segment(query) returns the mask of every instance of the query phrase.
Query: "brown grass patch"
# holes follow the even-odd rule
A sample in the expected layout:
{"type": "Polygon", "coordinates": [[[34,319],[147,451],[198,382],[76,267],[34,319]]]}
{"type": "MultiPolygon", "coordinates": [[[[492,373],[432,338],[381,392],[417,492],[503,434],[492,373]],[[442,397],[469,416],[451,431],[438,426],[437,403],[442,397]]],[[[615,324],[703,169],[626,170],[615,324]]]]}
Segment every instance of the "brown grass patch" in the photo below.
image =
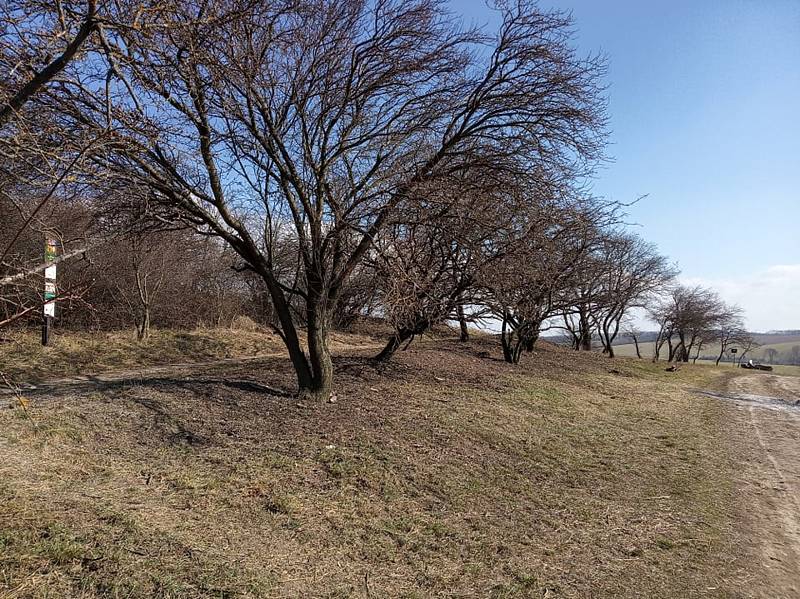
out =
{"type": "MultiPolygon", "coordinates": [[[[686,388],[708,383],[717,375],[709,369],[689,367],[674,375],[648,363],[579,354],[545,345],[516,368],[495,360],[499,348],[486,338],[468,345],[441,339],[414,346],[380,372],[357,354],[338,360],[337,404],[309,405],[217,380],[144,381],[96,393],[33,403],[30,421],[11,409],[0,414],[0,585],[0,597],[489,597],[680,597],[731,596],[732,465],[724,444],[724,406],[712,399],[692,396],[686,388]]],[[[224,369],[231,381],[248,377],[274,387],[293,384],[286,360],[276,358],[224,369]]]]}
{"type": "MultiPolygon", "coordinates": [[[[37,383],[50,378],[148,367],[181,363],[200,363],[229,358],[252,358],[268,356],[284,356],[285,348],[278,335],[261,327],[198,329],[181,331],[154,329],[147,340],[138,343],[133,332],[127,331],[101,332],[88,332],[56,331],[49,347],[42,347],[38,333],[28,331],[17,332],[0,344],[0,371],[21,382],[37,383]]],[[[356,348],[378,348],[380,340],[356,333],[334,333],[332,343],[333,351],[356,348]]]]}

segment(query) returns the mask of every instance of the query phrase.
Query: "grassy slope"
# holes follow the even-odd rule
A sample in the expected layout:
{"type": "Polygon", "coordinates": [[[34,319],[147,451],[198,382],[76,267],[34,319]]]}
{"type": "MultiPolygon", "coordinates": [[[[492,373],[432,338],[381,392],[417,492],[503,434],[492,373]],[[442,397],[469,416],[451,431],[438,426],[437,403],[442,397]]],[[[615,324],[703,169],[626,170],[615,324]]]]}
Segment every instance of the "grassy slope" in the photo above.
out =
{"type": "MultiPolygon", "coordinates": [[[[515,369],[487,357],[498,352],[487,340],[468,346],[441,340],[415,346],[381,373],[357,357],[339,363],[337,404],[306,405],[222,383],[143,384],[20,410],[4,410],[0,421],[0,597],[433,597],[676,597],[735,596],[732,470],[721,403],[687,393],[686,387],[713,383],[720,372],[697,366],[672,375],[648,363],[606,359],[545,346],[515,369]]],[[[232,379],[251,375],[272,385],[291,384],[285,360],[266,360],[228,373],[232,379]]]]}

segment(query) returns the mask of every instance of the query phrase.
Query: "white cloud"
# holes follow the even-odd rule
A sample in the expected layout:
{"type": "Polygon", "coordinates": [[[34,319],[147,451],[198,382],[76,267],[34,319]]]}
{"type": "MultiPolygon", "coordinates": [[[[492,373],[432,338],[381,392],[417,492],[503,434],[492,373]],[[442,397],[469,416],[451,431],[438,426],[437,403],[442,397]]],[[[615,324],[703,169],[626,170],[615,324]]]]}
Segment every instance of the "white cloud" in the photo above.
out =
{"type": "Polygon", "coordinates": [[[800,263],[787,265],[775,265],[754,273],[743,274],[732,278],[682,278],[682,282],[692,285],[698,284],[715,289],[726,302],[739,305],[745,312],[746,324],[750,330],[760,332],[769,330],[790,329],[800,329],[800,263]]]}

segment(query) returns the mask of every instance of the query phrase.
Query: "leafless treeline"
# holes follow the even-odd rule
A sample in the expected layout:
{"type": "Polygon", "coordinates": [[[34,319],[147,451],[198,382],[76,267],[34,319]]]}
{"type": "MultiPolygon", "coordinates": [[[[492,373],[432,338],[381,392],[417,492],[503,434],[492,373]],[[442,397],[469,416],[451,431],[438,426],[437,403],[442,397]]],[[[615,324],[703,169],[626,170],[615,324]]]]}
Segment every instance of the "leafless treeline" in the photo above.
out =
{"type": "Polygon", "coordinates": [[[717,344],[719,352],[716,361],[717,365],[731,347],[736,346],[740,359],[757,346],[752,336],[747,332],[742,320],[742,312],[737,306],[729,306],[712,290],[698,286],[676,285],[649,309],[650,317],[658,326],[658,335],[655,341],[653,360],[659,359],[666,348],[668,361],[680,361],[687,362],[691,359],[696,360],[705,346],[717,344]]]}
{"type": "MultiPolygon", "coordinates": [[[[496,31],[467,28],[437,0],[360,0],[82,1],[6,0],[2,10],[0,117],[4,163],[0,176],[2,298],[7,321],[31,313],[41,282],[36,246],[45,234],[63,240],[63,259],[85,260],[67,270],[65,296],[97,306],[104,296],[146,336],[154,311],[190,305],[210,323],[245,311],[272,324],[287,346],[302,394],[327,398],[334,378],[328,332],[360,315],[373,314],[391,321],[395,332],[378,358],[387,359],[406,342],[441,322],[457,318],[466,338],[468,322],[498,322],[505,360],[516,363],[545,329],[561,325],[574,337],[576,349],[589,349],[596,334],[609,355],[631,309],[648,307],[672,282],[676,272],[651,244],[623,230],[619,207],[588,195],[583,185],[603,156],[606,125],[602,59],[577,57],[571,46],[570,18],[523,0],[497,3],[501,24],[496,31]]],[[[688,356],[702,337],[659,311],[668,344],[678,334],[681,356],[688,356]]]]}

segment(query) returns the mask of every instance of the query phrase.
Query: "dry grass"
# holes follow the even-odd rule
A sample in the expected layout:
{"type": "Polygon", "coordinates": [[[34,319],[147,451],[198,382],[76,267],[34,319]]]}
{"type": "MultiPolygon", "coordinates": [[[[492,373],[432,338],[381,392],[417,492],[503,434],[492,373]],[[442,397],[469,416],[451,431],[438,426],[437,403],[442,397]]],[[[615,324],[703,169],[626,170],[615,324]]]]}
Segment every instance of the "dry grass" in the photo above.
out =
{"type": "MultiPolygon", "coordinates": [[[[255,326],[240,328],[199,329],[180,331],[154,329],[147,340],[138,343],[132,331],[96,332],[56,332],[50,346],[42,348],[39,333],[31,331],[16,332],[0,344],[0,371],[11,377],[34,383],[50,378],[88,373],[97,373],[179,363],[196,363],[221,359],[284,355],[285,349],[279,337],[268,330],[255,326]]],[[[336,333],[333,340],[333,349],[357,347],[375,347],[376,340],[364,335],[336,333]]]]}
{"type": "Polygon", "coordinates": [[[216,597],[734,597],[732,462],[725,448],[723,405],[714,400],[691,395],[686,388],[711,383],[719,373],[701,366],[670,375],[654,365],[544,347],[525,365],[512,368],[494,359],[499,349],[485,339],[467,346],[441,339],[415,346],[382,372],[357,356],[338,360],[338,403],[308,406],[234,382],[247,376],[275,387],[292,384],[286,361],[275,357],[224,371],[230,381],[166,380],[109,388],[100,393],[33,403],[30,419],[18,410],[4,410],[0,420],[0,598],[80,597],[173,598],[216,597]]]}

